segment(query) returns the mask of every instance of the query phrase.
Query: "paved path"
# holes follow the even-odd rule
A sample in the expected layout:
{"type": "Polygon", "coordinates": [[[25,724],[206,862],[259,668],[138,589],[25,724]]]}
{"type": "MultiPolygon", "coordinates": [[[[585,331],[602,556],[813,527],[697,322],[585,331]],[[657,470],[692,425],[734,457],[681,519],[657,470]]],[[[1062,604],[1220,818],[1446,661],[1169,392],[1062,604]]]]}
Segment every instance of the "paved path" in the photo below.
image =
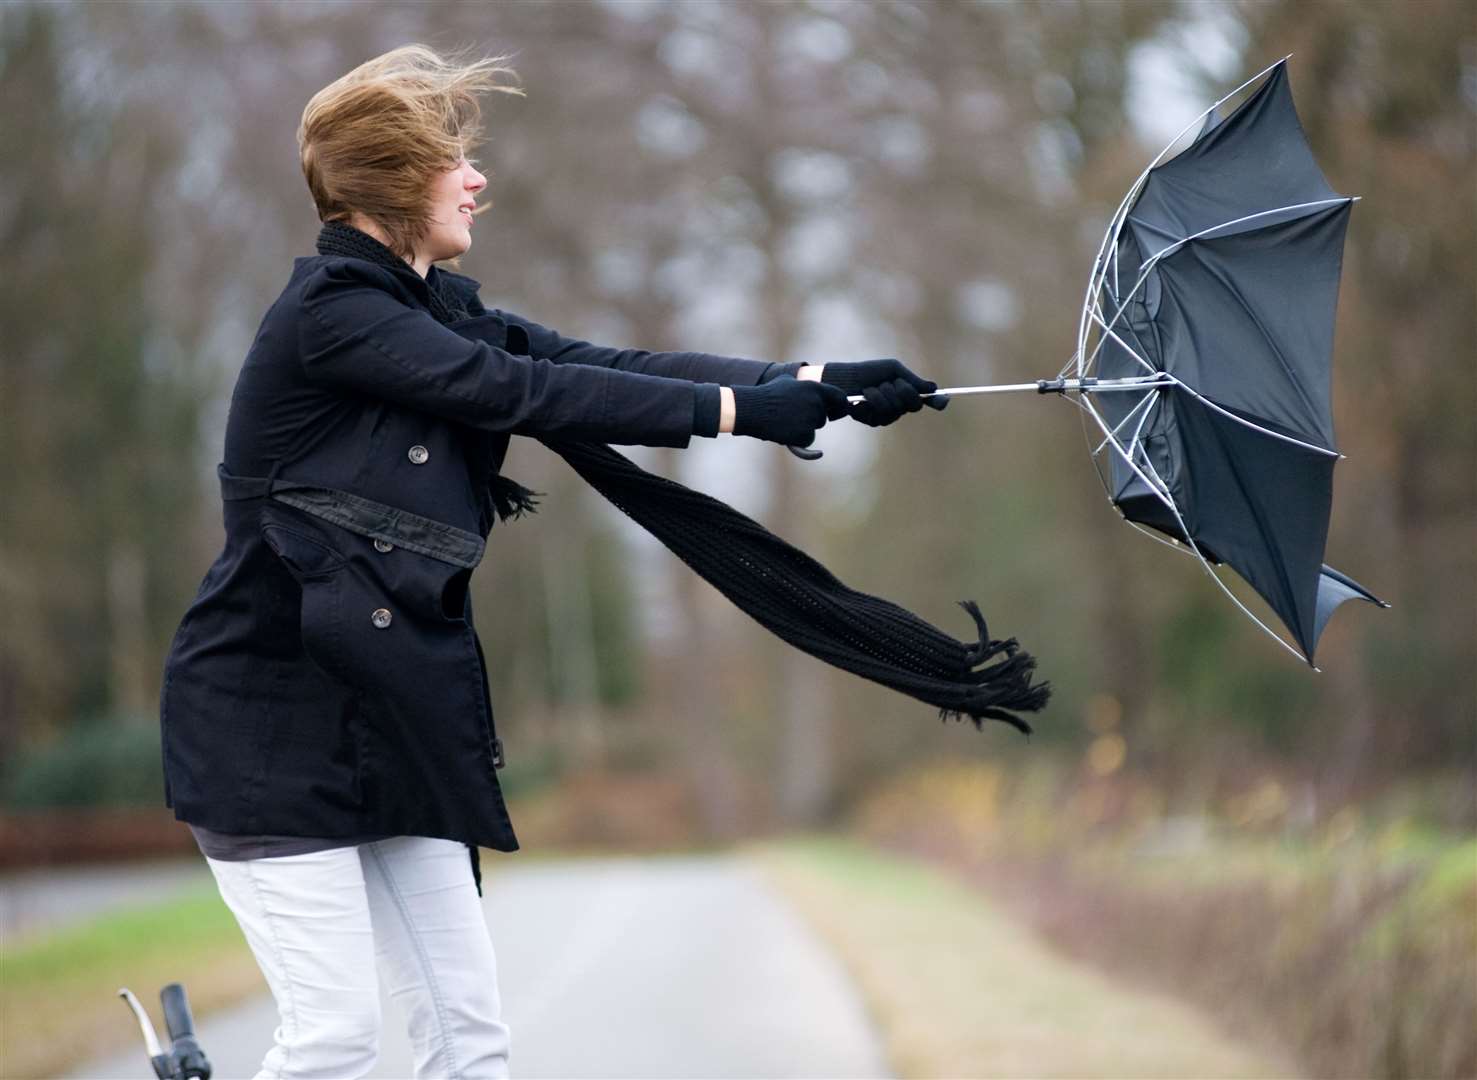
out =
{"type": "Polygon", "coordinates": [[[214,884],[208,866],[197,853],[189,856],[136,862],[49,867],[0,873],[0,938],[10,947],[25,940],[116,909],[170,899],[186,886],[214,884]]]}
{"type": "MultiPolygon", "coordinates": [[[[859,999],[836,960],[748,865],[728,856],[608,858],[528,863],[484,853],[484,900],[499,964],[499,984],[512,1037],[511,1067],[514,1077],[885,1077],[891,1074],[859,999]]],[[[269,997],[199,1020],[199,1038],[214,1062],[216,1080],[252,1076],[269,1046],[278,1015],[269,997]]],[[[411,1078],[411,1052],[399,1006],[382,992],[385,1022],[381,1056],[373,1077],[411,1078]]],[[[146,1080],[152,1076],[141,1047],[129,1054],[93,1062],[70,1075],[91,1080],[146,1080]]]]}

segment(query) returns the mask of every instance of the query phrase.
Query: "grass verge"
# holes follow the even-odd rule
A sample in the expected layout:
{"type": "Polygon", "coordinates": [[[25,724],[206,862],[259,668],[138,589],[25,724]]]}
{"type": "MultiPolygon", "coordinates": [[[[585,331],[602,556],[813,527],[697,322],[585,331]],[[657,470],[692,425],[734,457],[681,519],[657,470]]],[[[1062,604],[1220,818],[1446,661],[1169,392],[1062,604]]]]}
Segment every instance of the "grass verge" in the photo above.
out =
{"type": "Polygon", "coordinates": [[[891,1062],[901,1077],[1287,1077],[1292,1067],[1259,1050],[1235,1046],[1205,1016],[1169,996],[1126,985],[1060,956],[1022,924],[1007,917],[969,885],[919,860],[883,852],[860,841],[838,837],[810,836],[748,846],[745,852],[837,952],[859,986],[879,1028],[891,1062]]]}
{"type": "Polygon", "coordinates": [[[1364,806],[1295,815],[1285,787],[1269,777],[1220,808],[1207,800],[1196,813],[1167,814],[1165,798],[1144,778],[1122,772],[1094,779],[1046,764],[1009,773],[991,761],[926,764],[898,775],[859,804],[852,819],[858,836],[886,850],[925,858],[1002,906],[1065,955],[1129,982],[1167,992],[1215,1015],[1221,1028],[1249,1045],[1280,1046],[1305,1074],[1322,1077],[1467,1078],[1477,1076],[1477,1030],[1472,1023],[1477,985],[1477,839],[1364,806]]]}
{"type": "Polygon", "coordinates": [[[167,982],[183,981],[197,1016],[267,989],[235,920],[212,882],[166,903],[111,913],[15,948],[0,949],[0,1078],[52,1077],[98,1054],[136,1044],[141,1067],[147,1072],[147,1057],[135,1019],[116,991],[126,985],[143,1003],[163,1037],[164,1027],[157,993],[167,982]]]}

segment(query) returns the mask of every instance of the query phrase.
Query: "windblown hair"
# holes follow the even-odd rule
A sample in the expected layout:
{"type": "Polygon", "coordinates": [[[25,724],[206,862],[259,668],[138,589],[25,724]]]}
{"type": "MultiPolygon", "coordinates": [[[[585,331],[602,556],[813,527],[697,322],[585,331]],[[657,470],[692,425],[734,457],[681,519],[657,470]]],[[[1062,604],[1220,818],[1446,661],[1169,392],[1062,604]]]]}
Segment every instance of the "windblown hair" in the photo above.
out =
{"type": "MultiPolygon", "coordinates": [[[[507,55],[470,60],[462,56],[444,56],[423,44],[407,44],[367,61],[316,93],[306,106],[297,133],[302,168],[321,221],[347,221],[357,212],[377,224],[387,236],[389,249],[408,260],[431,228],[430,183],[435,175],[454,168],[482,134],[479,94],[494,91],[523,95],[521,88],[503,83],[499,76],[517,77],[511,68],[502,66],[507,55]]],[[[491,207],[490,201],[477,209],[478,214],[491,207]]]]}

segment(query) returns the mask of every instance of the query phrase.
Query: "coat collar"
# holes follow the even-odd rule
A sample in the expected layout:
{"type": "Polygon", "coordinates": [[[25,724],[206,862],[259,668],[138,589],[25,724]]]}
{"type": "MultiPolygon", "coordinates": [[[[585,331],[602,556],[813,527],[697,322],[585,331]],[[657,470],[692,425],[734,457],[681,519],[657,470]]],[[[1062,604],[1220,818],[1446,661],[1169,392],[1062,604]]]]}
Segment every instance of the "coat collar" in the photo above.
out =
{"type": "Polygon", "coordinates": [[[433,276],[437,277],[439,286],[457,294],[465,306],[471,307],[469,301],[480,292],[481,282],[465,274],[441,268],[432,263],[427,275],[428,279],[433,276]]]}
{"type": "Polygon", "coordinates": [[[343,221],[327,221],[322,224],[315,245],[320,254],[364,259],[398,274],[427,308],[436,308],[430,298],[434,292],[446,306],[469,311],[480,310],[480,304],[474,303],[481,283],[470,276],[439,267],[433,263],[424,278],[408,263],[375,237],[343,221]]]}

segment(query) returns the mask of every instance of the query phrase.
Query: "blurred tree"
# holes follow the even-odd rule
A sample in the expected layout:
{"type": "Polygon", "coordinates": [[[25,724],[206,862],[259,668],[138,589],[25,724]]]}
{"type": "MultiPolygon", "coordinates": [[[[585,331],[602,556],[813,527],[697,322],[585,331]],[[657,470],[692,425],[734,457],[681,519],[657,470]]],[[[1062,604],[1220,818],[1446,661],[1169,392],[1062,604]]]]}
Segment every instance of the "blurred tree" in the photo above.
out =
{"type": "Polygon", "coordinates": [[[9,11],[0,23],[0,92],[7,104],[0,117],[0,250],[9,264],[0,293],[0,321],[6,330],[0,377],[6,420],[0,427],[0,458],[5,464],[5,512],[0,517],[0,597],[8,613],[0,643],[0,758],[24,741],[45,741],[77,713],[128,712],[146,716],[157,702],[158,641],[175,615],[159,603],[176,562],[175,544],[198,506],[191,493],[192,453],[205,385],[183,360],[178,343],[155,319],[149,291],[160,256],[158,199],[180,157],[180,139],[158,117],[89,80],[90,48],[76,43],[77,20],[62,9],[38,6],[9,11]]]}
{"type": "MultiPolygon", "coordinates": [[[[472,6],[252,4],[10,4],[0,7],[0,224],[4,502],[0,534],[0,755],[91,713],[153,707],[167,638],[221,541],[214,479],[227,393],[260,316],[318,227],[297,165],[294,125],[309,95],[356,63],[410,40],[512,53],[529,97],[493,103],[481,158],[493,204],[460,268],[483,281],[483,299],[590,341],[819,362],[895,355],[940,383],[1017,381],[1055,373],[1070,352],[1085,276],[1108,214],[1151,154],[1128,120],[1152,52],[1200,78],[1205,101],[1226,90],[1226,55],[1249,73],[1288,51],[1302,119],[1334,187],[1366,197],[1352,215],[1336,349],[1335,405],[1343,450],[1329,557],[1396,603],[1393,613],[1340,614],[1324,639],[1322,677],[1297,668],[1215,597],[1190,561],[1166,559],[1107,512],[1069,408],[1033,397],[965,400],[875,432],[847,423],[822,433],[823,464],[724,438],[683,453],[633,451],[637,460],[744,506],[858,587],[892,597],[962,636],[970,629],[955,600],[978,598],[995,632],[1018,635],[1059,691],[1039,731],[1073,755],[1109,717],[1127,741],[1127,766],[1190,779],[1263,755],[1321,772],[1330,797],[1408,770],[1462,769],[1473,784],[1474,506],[1472,386],[1450,374],[1472,341],[1474,34],[1467,9],[1447,0],[1422,5],[1419,20],[1383,3],[889,3],[647,4],[616,1],[472,6]]],[[[593,750],[638,736],[691,780],[713,833],[741,828],[751,790],[799,821],[825,814],[846,793],[913,756],[1026,753],[1011,732],[931,724],[927,709],[774,643],[531,441],[515,438],[506,471],[548,495],[533,519],[495,528],[473,590],[509,749],[593,750]]]]}

